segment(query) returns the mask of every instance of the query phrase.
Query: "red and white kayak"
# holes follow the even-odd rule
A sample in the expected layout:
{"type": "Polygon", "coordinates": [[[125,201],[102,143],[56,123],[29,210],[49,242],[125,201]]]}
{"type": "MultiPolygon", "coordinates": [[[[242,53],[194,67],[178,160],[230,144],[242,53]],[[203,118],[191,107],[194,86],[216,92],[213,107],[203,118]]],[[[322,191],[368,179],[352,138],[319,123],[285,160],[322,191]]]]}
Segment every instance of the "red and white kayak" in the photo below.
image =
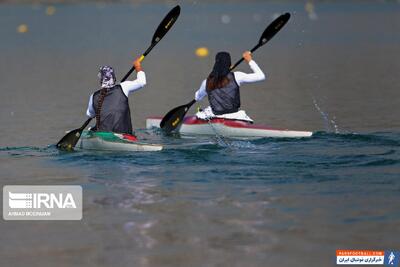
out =
{"type": "MultiPolygon", "coordinates": [[[[210,120],[205,120],[199,119],[195,116],[188,116],[184,118],[183,123],[175,130],[183,135],[215,135],[217,134],[225,137],[243,139],[256,139],[269,137],[288,138],[295,138],[308,137],[312,136],[312,132],[308,131],[296,131],[284,129],[275,129],[268,127],[254,124],[244,121],[219,118],[214,118],[210,120]]],[[[150,117],[146,119],[146,128],[160,128],[160,123],[163,117],[150,117]]]]}

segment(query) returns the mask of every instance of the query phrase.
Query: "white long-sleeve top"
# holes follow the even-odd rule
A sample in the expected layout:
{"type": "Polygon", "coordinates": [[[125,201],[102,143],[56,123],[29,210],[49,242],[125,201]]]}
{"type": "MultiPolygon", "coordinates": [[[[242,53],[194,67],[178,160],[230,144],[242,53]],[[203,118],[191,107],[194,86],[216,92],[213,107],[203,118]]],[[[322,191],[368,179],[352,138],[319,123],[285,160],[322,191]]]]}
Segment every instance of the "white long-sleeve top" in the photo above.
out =
{"type": "MultiPolygon", "coordinates": [[[[238,86],[242,86],[240,85],[246,83],[251,83],[261,81],[265,79],[265,75],[254,60],[251,60],[249,63],[250,68],[252,69],[253,73],[246,73],[240,72],[238,71],[233,73],[238,86]]],[[[200,88],[196,91],[195,96],[195,100],[198,101],[202,100],[207,94],[206,87],[206,80],[207,82],[206,78],[201,84],[200,88]]]]}
{"type": "MultiPolygon", "coordinates": [[[[124,93],[128,98],[129,94],[142,88],[146,85],[146,76],[144,71],[139,71],[137,74],[137,79],[132,81],[125,81],[121,83],[120,84],[124,93]]],[[[86,114],[88,117],[93,118],[95,117],[95,111],[93,107],[93,93],[90,97],[87,109],[86,114]]]]}

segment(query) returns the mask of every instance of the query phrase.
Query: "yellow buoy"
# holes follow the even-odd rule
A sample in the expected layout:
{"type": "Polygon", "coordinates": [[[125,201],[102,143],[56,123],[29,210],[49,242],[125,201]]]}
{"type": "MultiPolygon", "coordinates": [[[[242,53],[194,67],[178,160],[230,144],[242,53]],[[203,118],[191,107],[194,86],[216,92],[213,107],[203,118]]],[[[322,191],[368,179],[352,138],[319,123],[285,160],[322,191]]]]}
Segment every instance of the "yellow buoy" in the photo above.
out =
{"type": "Polygon", "coordinates": [[[22,24],[17,27],[17,32],[20,33],[24,33],[28,32],[28,26],[26,24],[22,24]]]}
{"type": "Polygon", "coordinates": [[[204,47],[200,47],[196,49],[195,54],[199,57],[204,57],[208,56],[209,52],[208,48],[204,47]]]}
{"type": "Polygon", "coordinates": [[[55,14],[56,9],[55,8],[54,6],[48,6],[46,9],[46,14],[50,16],[55,14]]]}

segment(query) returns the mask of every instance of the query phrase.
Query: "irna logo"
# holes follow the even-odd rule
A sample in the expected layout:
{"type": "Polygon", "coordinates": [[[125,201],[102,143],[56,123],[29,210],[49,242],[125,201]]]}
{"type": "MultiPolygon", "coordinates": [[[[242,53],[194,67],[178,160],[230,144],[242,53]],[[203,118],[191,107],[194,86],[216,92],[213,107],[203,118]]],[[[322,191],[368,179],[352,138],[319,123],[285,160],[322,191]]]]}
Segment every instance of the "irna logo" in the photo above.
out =
{"type": "Polygon", "coordinates": [[[3,218],[6,220],[82,220],[82,187],[78,185],[63,185],[59,186],[45,185],[8,185],[3,187],[3,218]]]}
{"type": "Polygon", "coordinates": [[[44,208],[51,209],[55,207],[58,208],[77,208],[76,204],[73,197],[71,193],[64,194],[62,193],[15,193],[9,192],[9,208],[21,208],[25,209],[29,208],[38,209],[44,208]]]}

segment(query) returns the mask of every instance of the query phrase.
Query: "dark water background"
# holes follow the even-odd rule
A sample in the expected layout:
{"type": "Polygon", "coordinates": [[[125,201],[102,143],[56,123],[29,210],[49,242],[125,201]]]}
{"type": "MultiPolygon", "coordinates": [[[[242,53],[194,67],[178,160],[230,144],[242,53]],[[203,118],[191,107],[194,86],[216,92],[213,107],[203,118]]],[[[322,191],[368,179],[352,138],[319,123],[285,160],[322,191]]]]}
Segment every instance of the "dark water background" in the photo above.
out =
{"type": "MultiPolygon", "coordinates": [[[[253,47],[260,34],[277,13],[292,12],[292,18],[286,27],[268,44],[255,53],[255,59],[268,76],[267,81],[242,87],[242,106],[256,122],[274,127],[316,131],[314,137],[307,139],[264,139],[256,141],[237,141],[212,138],[185,139],[163,136],[155,131],[138,130],[139,136],[151,142],[164,143],[167,149],[158,153],[100,153],[92,152],[60,153],[53,146],[66,130],[78,127],[83,120],[88,97],[97,87],[97,69],[102,64],[114,65],[120,77],[130,68],[130,62],[146,48],[160,20],[175,3],[127,4],[58,4],[53,16],[46,15],[46,5],[0,5],[0,128],[0,185],[25,184],[81,184],[84,189],[84,219],[78,222],[31,222],[1,221],[0,266],[334,266],[335,249],[400,249],[398,240],[400,225],[399,201],[400,185],[400,108],[399,78],[400,66],[400,4],[395,1],[357,1],[313,2],[317,20],[303,1],[269,2],[212,2],[190,1],[181,3],[182,13],[176,25],[143,62],[148,80],[147,87],[130,97],[135,128],[143,128],[147,116],[163,114],[172,107],[189,101],[209,71],[216,51],[229,50],[236,61],[243,50],[253,47]],[[203,45],[210,49],[210,57],[198,58],[193,51],[203,45]],[[23,34],[17,33],[16,28],[25,22],[30,30],[23,34]]],[[[242,65],[237,69],[248,72],[248,66],[242,65]]]]}

